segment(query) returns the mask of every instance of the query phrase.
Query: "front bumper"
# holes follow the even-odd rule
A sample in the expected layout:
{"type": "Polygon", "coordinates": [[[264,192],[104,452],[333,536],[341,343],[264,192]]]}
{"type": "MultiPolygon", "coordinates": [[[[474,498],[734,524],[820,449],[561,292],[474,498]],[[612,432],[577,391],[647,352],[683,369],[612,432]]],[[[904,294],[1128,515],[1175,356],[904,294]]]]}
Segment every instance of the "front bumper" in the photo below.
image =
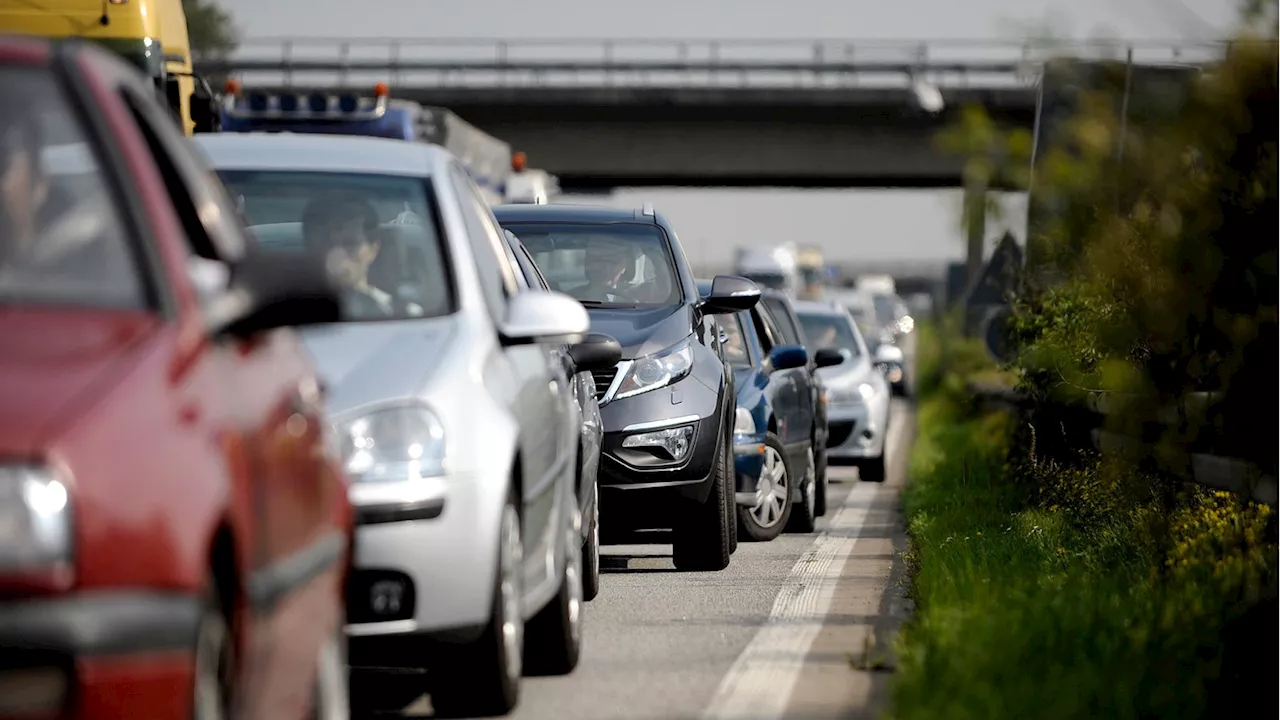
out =
{"type": "Polygon", "coordinates": [[[194,595],[140,591],[105,591],[0,603],[0,716],[79,718],[120,717],[122,703],[127,703],[129,717],[183,720],[190,717],[194,668],[194,646],[201,610],[200,599],[194,595]]]}
{"type": "Polygon", "coordinates": [[[754,436],[734,435],[734,446],[736,489],[735,497],[737,505],[747,507],[756,507],[759,502],[759,478],[762,471],[766,438],[764,434],[754,436]]]}
{"type": "Polygon", "coordinates": [[[692,375],[670,386],[608,403],[600,409],[605,428],[598,479],[602,528],[633,530],[670,528],[673,510],[681,498],[699,502],[706,501],[712,485],[725,422],[717,393],[692,375]],[[672,428],[692,428],[692,438],[684,458],[674,459],[657,449],[623,447],[628,437],[672,428]]]}
{"type": "Polygon", "coordinates": [[[876,406],[869,404],[854,406],[830,406],[828,417],[828,437],[827,446],[828,458],[832,460],[874,458],[883,454],[884,441],[886,430],[886,418],[873,411],[876,406]]]}
{"type": "MultiPolygon", "coordinates": [[[[357,522],[353,566],[347,589],[347,626],[349,660],[352,666],[387,665],[379,656],[387,643],[396,644],[395,638],[442,638],[464,642],[478,636],[490,617],[496,569],[499,519],[508,488],[506,477],[454,475],[417,481],[411,489],[354,485],[351,492],[357,522]]],[[[408,666],[422,667],[415,658],[408,666]]]]}

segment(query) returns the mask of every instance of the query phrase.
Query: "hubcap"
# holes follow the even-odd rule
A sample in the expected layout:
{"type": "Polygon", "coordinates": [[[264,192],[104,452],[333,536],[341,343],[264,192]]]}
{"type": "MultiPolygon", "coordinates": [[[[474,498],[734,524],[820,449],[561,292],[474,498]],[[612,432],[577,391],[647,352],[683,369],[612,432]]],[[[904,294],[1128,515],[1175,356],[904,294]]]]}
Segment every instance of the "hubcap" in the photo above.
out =
{"type": "Polygon", "coordinates": [[[789,492],[789,484],[783,457],[773,448],[766,445],[763,466],[757,488],[757,502],[750,512],[756,522],[762,527],[771,527],[781,520],[789,492]]]}
{"type": "MultiPolygon", "coordinates": [[[[568,593],[567,612],[570,635],[575,646],[579,644],[581,636],[580,618],[583,599],[583,558],[579,539],[581,535],[579,530],[572,527],[568,530],[567,545],[566,569],[564,580],[567,584],[568,593]]],[[[575,523],[580,523],[580,511],[575,507],[574,512],[579,518],[575,523]]]]}
{"type": "Polygon", "coordinates": [[[223,689],[230,686],[225,682],[230,672],[228,653],[229,634],[225,623],[219,615],[201,624],[197,643],[194,691],[195,717],[199,720],[220,720],[226,716],[226,699],[223,689]]]}
{"type": "Polygon", "coordinates": [[[515,508],[509,505],[504,508],[501,529],[501,555],[500,560],[501,576],[500,591],[501,597],[502,637],[506,658],[506,673],[513,682],[518,682],[522,672],[523,625],[520,608],[520,575],[523,558],[523,550],[518,518],[515,508]]]}

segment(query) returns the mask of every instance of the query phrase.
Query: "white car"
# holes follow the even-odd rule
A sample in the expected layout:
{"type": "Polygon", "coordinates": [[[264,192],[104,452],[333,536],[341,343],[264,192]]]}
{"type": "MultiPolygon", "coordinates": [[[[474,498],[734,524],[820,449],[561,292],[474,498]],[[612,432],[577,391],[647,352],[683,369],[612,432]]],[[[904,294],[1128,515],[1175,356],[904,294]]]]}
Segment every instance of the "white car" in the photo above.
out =
{"type": "Polygon", "coordinates": [[[572,362],[565,363],[566,343],[577,343],[588,330],[589,320],[581,304],[561,293],[520,291],[501,231],[473,181],[455,158],[438,146],[377,138],[250,133],[200,135],[196,139],[265,251],[323,252],[345,287],[344,321],[303,335],[327,386],[326,406],[346,468],[358,528],[348,594],[348,654],[355,668],[424,668],[434,708],[439,715],[505,714],[516,705],[524,664],[546,673],[567,673],[576,666],[580,650],[584,525],[576,488],[582,419],[570,389],[572,362]]]}
{"type": "Polygon", "coordinates": [[[833,463],[844,461],[858,465],[860,479],[869,482],[883,482],[885,478],[885,441],[889,419],[891,396],[890,384],[878,368],[854,320],[847,310],[837,302],[795,302],[795,309],[811,352],[830,347],[838,349],[845,357],[845,363],[817,369],[828,394],[828,460],[833,463]]]}

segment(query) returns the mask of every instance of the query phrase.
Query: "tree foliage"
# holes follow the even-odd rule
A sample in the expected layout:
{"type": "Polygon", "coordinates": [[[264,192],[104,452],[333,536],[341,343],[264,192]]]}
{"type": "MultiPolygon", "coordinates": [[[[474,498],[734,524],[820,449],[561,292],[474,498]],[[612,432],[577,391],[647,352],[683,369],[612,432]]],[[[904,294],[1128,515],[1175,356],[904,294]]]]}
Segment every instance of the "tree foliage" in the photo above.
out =
{"type": "Polygon", "coordinates": [[[212,0],[182,0],[182,5],[186,18],[193,57],[202,58],[223,58],[235,51],[239,43],[239,32],[231,15],[212,0]]]}

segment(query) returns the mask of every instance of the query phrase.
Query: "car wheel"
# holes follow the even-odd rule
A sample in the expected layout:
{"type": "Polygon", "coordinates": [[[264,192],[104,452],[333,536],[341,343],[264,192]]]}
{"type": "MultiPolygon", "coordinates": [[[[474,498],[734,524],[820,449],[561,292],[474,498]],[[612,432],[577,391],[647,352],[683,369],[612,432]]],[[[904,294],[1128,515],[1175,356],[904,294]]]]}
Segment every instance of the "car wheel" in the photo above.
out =
{"type": "Polygon", "coordinates": [[[526,626],[525,659],[526,672],[531,675],[567,675],[575,669],[580,657],[582,637],[581,618],[583,603],[583,562],[581,538],[581,518],[575,502],[572,512],[579,515],[566,531],[564,568],[559,590],[556,595],[526,626]]]}
{"type": "Polygon", "coordinates": [[[792,474],[780,439],[774,433],[767,433],[761,474],[758,480],[757,504],[753,507],[741,507],[737,509],[742,531],[750,541],[768,541],[777,537],[785,527],[792,511],[791,484],[792,474]]]}
{"type": "Polygon", "coordinates": [[[193,720],[222,720],[233,717],[232,707],[235,670],[234,646],[228,620],[219,600],[216,582],[210,579],[203,604],[197,632],[193,692],[193,720]]]}
{"type": "Polygon", "coordinates": [[[825,516],[827,512],[827,498],[828,482],[827,478],[828,464],[827,452],[824,447],[817,451],[815,474],[815,514],[819,517],[825,516]]]}
{"type": "Polygon", "coordinates": [[[812,533],[816,528],[816,465],[812,446],[807,453],[808,467],[805,478],[802,482],[802,501],[799,505],[793,506],[789,525],[789,529],[794,532],[805,533],[812,533]]]}
{"type": "Polygon", "coordinates": [[[716,571],[725,569],[730,563],[730,536],[727,527],[730,515],[726,507],[727,495],[725,485],[731,481],[730,476],[732,469],[725,460],[726,454],[721,450],[717,456],[712,476],[713,484],[705,500],[701,503],[685,502],[680,511],[682,515],[678,520],[673,545],[673,561],[677,569],[695,571],[716,571]]]}
{"type": "Polygon", "coordinates": [[[864,459],[858,462],[859,479],[865,482],[880,483],[884,482],[886,474],[885,458],[883,454],[876,457],[864,459]]]}
{"type": "Polygon", "coordinates": [[[350,716],[350,699],[348,687],[348,670],[346,654],[346,637],[340,625],[337,632],[326,638],[321,647],[317,661],[312,720],[348,720],[350,716]]]}
{"type": "Polygon", "coordinates": [[[587,538],[583,541],[582,552],[583,568],[582,573],[583,601],[592,601],[598,596],[600,585],[600,544],[599,521],[599,497],[598,488],[593,484],[592,491],[593,495],[592,510],[590,517],[587,538]]]}
{"type": "Polygon", "coordinates": [[[431,683],[431,701],[436,717],[480,717],[506,715],[517,705],[522,672],[524,622],[521,611],[523,550],[519,516],[514,495],[508,497],[502,511],[499,528],[498,559],[490,620],[481,637],[471,644],[459,648],[459,652],[441,664],[435,681],[431,683]]]}

